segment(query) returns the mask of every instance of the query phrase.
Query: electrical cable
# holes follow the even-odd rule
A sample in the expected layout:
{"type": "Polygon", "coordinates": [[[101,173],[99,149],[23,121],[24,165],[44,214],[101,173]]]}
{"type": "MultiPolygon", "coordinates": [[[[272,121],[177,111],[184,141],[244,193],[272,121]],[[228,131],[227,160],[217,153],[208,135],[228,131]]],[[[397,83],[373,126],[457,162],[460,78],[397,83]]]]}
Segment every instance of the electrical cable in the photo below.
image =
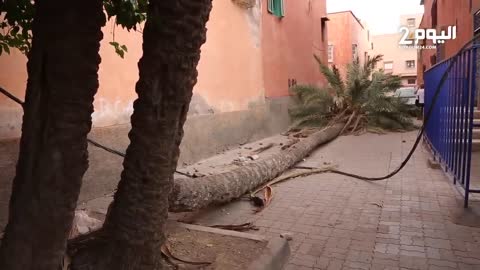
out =
{"type": "MultiPolygon", "coordinates": [[[[108,152],[116,155],[121,157],[125,157],[125,153],[123,153],[119,151],[103,145],[91,139],[87,138],[87,141],[92,145],[96,147],[104,150],[108,152]]],[[[0,93],[4,94],[5,96],[9,98],[23,107],[24,106],[24,102],[6,90],[4,88],[0,87],[0,93]]],[[[184,176],[191,177],[192,177],[190,174],[182,172],[175,170],[175,173],[177,173],[184,176]]]]}
{"type": "MultiPolygon", "coordinates": [[[[443,74],[437,87],[434,94],[431,105],[427,113],[421,128],[413,146],[409,152],[407,156],[402,162],[398,168],[384,176],[378,177],[368,177],[355,174],[334,169],[325,170],[324,173],[332,173],[346,176],[362,180],[369,181],[378,181],[385,180],[394,176],[400,172],[407,164],[413,155],[417,148],[421,140],[427,124],[428,124],[442,87],[446,80],[449,72],[450,71],[460,55],[469,45],[477,39],[480,38],[480,34],[476,34],[473,38],[463,45],[461,49],[452,57],[447,68],[443,74]]],[[[90,139],[87,139],[89,143],[104,150],[122,157],[125,157],[125,154],[118,151],[102,145],[90,139]]],[[[19,104],[23,106],[25,103],[4,89],[0,87],[0,92],[6,96],[19,104]]],[[[177,171],[175,172],[185,176],[191,177],[191,175],[177,171]]]]}

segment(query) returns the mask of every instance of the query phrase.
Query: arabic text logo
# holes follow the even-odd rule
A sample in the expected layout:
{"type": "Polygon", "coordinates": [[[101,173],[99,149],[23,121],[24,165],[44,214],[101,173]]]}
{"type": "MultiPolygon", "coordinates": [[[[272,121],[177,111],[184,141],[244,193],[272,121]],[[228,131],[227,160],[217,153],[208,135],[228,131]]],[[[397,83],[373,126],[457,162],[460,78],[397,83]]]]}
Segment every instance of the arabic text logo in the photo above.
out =
{"type": "Polygon", "coordinates": [[[456,39],[457,35],[457,30],[456,26],[448,26],[447,31],[443,30],[438,35],[436,29],[416,29],[413,33],[409,28],[405,27],[401,27],[399,31],[403,33],[403,35],[398,45],[418,45],[419,41],[426,40],[432,40],[433,45],[439,44],[443,44],[447,40],[452,40],[456,39]]]}

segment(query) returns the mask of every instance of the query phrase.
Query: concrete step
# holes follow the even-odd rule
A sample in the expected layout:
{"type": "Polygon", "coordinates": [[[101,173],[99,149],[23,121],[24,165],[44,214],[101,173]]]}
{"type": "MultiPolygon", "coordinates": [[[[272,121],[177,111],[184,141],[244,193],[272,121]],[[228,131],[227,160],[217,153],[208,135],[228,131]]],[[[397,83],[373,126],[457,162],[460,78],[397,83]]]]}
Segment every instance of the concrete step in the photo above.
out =
{"type": "MultiPolygon", "coordinates": [[[[480,139],[478,139],[474,137],[474,139],[472,139],[472,152],[480,152],[480,139]]],[[[458,147],[462,147],[465,145],[459,143],[458,146],[458,147]]]]}
{"type": "Polygon", "coordinates": [[[473,123],[474,127],[478,127],[476,128],[480,127],[480,119],[474,119],[473,123]]]}
{"type": "Polygon", "coordinates": [[[474,113],[474,118],[476,119],[480,119],[480,110],[475,110],[474,113]]]}

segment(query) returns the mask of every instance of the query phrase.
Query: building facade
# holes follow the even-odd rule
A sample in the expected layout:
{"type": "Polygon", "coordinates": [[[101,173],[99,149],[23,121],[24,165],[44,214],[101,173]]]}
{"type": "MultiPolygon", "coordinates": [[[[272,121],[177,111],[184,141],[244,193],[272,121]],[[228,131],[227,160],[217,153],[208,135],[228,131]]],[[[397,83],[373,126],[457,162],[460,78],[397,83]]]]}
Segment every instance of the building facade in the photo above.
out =
{"type": "MultiPolygon", "coordinates": [[[[254,5],[250,9],[236,3],[245,1],[213,1],[213,7],[208,24],[207,41],[202,48],[201,60],[198,66],[199,75],[190,107],[189,118],[186,125],[185,146],[189,145],[189,140],[195,140],[191,147],[186,147],[182,153],[193,157],[187,160],[200,158],[204,154],[194,154],[195,151],[214,153],[222,146],[244,141],[255,136],[266,136],[279,131],[288,126],[288,115],[287,111],[289,88],[293,83],[322,84],[322,78],[313,57],[314,53],[327,60],[326,0],[298,0],[294,1],[276,0],[251,0],[254,5]],[[283,14],[274,14],[269,6],[269,2],[283,7],[283,14]],[[204,133],[195,129],[196,122],[202,122],[204,133]],[[206,145],[204,150],[195,150],[200,145],[206,145]]],[[[119,27],[113,28],[113,22],[109,21],[103,30],[104,34],[100,52],[102,60],[99,72],[100,87],[95,98],[93,120],[94,128],[109,128],[115,133],[119,127],[127,143],[127,130],[133,108],[132,103],[136,97],[135,84],[138,79],[137,63],[142,53],[142,35],[137,32],[126,32],[119,27]],[[116,55],[109,43],[112,39],[115,30],[115,40],[129,47],[124,59],[116,55]]],[[[26,86],[26,57],[13,49],[11,55],[3,54],[0,58],[0,66],[4,67],[0,73],[0,85],[22,99],[26,86]]],[[[18,138],[21,132],[22,110],[17,104],[0,95],[0,139],[18,138]]]]}
{"type": "MultiPolygon", "coordinates": [[[[435,29],[438,31],[445,30],[450,26],[457,26],[457,35],[456,39],[447,41],[443,44],[437,44],[435,49],[423,49],[418,51],[418,62],[420,63],[417,68],[419,76],[419,82],[423,84],[424,76],[424,72],[436,64],[455,55],[465,43],[472,39],[475,33],[480,33],[480,0],[461,0],[457,1],[439,0],[421,0],[421,4],[424,5],[424,14],[419,28],[426,29],[435,29]]],[[[432,40],[428,40],[421,45],[433,46],[432,40]]]]}
{"type": "MultiPolygon", "coordinates": [[[[322,80],[313,56],[314,52],[326,62],[327,52],[326,4],[324,0],[254,0],[250,1],[220,0],[213,2],[213,7],[208,24],[207,41],[202,47],[201,58],[198,67],[199,74],[187,121],[184,126],[185,134],[182,142],[179,164],[194,162],[236,145],[282,132],[290,125],[288,112],[289,98],[289,86],[295,83],[321,84],[322,80]],[[269,7],[268,3],[283,7],[282,13],[269,7]],[[250,3],[255,4],[248,8],[237,3],[250,3]]],[[[99,72],[99,88],[95,98],[92,130],[88,137],[115,150],[124,151],[129,144],[130,116],[133,110],[132,104],[137,96],[134,90],[138,75],[137,63],[142,54],[142,37],[140,33],[123,31],[120,27],[113,29],[113,21],[109,21],[103,29],[104,39],[101,44],[100,54],[102,59],[99,72]],[[115,30],[115,40],[129,48],[124,59],[117,56],[109,43],[112,39],[115,30]]],[[[18,155],[18,143],[21,130],[23,112],[19,105],[0,94],[0,231],[6,220],[8,203],[18,155]]],[[[112,192],[117,185],[122,167],[121,158],[89,145],[90,166],[83,180],[80,202],[112,192]]],[[[22,99],[25,95],[27,75],[26,68],[26,57],[14,49],[9,55],[3,53],[0,57],[0,85],[22,99]]]]}
{"type": "Polygon", "coordinates": [[[327,57],[327,25],[326,0],[296,0],[292,1],[284,0],[285,16],[280,19],[268,12],[266,1],[264,1],[262,16],[263,80],[264,78],[265,95],[268,99],[272,99],[289,96],[289,89],[292,84],[309,84],[320,85],[324,83],[324,78],[320,73],[316,62],[313,56],[314,54],[325,60],[327,57]]]}
{"type": "Polygon", "coordinates": [[[331,66],[336,66],[339,70],[341,75],[345,78],[348,65],[357,59],[363,64],[368,58],[372,56],[372,42],[369,29],[367,27],[364,22],[357,18],[352,11],[344,11],[342,12],[328,13],[328,64],[331,66]]]}
{"type": "MultiPolygon", "coordinates": [[[[399,43],[405,33],[400,31],[396,33],[377,35],[373,36],[373,50],[375,55],[383,55],[383,60],[379,62],[377,68],[382,69],[387,72],[401,77],[403,86],[417,86],[417,50],[414,48],[402,48],[399,43]]],[[[422,16],[421,14],[414,14],[410,15],[402,15],[400,18],[400,27],[406,27],[412,34],[416,28],[417,29],[420,24],[422,16]]]]}

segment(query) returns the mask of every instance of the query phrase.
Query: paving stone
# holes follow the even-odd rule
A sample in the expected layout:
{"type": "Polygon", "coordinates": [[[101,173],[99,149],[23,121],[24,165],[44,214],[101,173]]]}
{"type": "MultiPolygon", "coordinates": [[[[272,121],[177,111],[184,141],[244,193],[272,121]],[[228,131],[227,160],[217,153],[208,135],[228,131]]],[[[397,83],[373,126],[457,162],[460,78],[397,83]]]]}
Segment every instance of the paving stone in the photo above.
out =
{"type": "Polygon", "coordinates": [[[443,267],[448,267],[456,269],[458,266],[459,265],[455,262],[445,260],[429,259],[428,262],[429,265],[433,265],[443,267]]]}
{"type": "MultiPolygon", "coordinates": [[[[207,215],[198,219],[199,224],[216,224],[252,221],[261,229],[253,233],[269,237],[277,237],[282,233],[291,233],[294,239],[290,242],[292,253],[289,263],[284,269],[361,269],[384,270],[413,270],[417,269],[436,270],[458,269],[463,270],[480,270],[480,229],[456,225],[450,222],[448,215],[462,207],[456,203],[459,195],[443,172],[430,169],[425,164],[430,155],[425,151],[417,151],[404,170],[390,179],[373,183],[369,183],[342,176],[326,174],[302,177],[276,185],[274,199],[267,209],[257,214],[252,213],[250,204],[246,202],[233,202],[242,206],[238,209],[228,208],[229,215],[207,215]],[[379,208],[376,204],[384,205],[379,208]]],[[[369,134],[364,136],[343,136],[313,153],[308,160],[308,166],[323,166],[323,161],[333,162],[352,172],[370,175],[372,171],[378,171],[378,175],[399,165],[410,147],[401,140],[414,140],[416,132],[412,133],[393,133],[382,136],[369,134]]]]}
{"type": "Polygon", "coordinates": [[[449,240],[440,239],[430,238],[425,238],[425,245],[429,247],[437,248],[442,249],[450,249],[452,248],[449,240]]]}

